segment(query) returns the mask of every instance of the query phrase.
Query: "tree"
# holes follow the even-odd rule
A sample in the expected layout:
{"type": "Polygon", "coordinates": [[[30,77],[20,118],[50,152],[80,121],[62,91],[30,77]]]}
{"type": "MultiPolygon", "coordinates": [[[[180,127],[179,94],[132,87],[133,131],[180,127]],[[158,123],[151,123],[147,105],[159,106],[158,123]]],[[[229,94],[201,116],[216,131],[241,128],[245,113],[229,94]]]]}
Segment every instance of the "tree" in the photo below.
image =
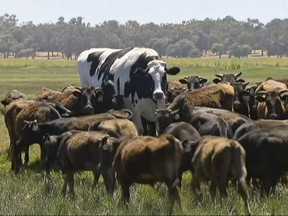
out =
{"type": "Polygon", "coordinates": [[[215,55],[215,53],[220,56],[218,57],[220,58],[223,56],[221,55],[225,53],[225,47],[223,43],[214,43],[212,46],[211,50],[215,55]]]}

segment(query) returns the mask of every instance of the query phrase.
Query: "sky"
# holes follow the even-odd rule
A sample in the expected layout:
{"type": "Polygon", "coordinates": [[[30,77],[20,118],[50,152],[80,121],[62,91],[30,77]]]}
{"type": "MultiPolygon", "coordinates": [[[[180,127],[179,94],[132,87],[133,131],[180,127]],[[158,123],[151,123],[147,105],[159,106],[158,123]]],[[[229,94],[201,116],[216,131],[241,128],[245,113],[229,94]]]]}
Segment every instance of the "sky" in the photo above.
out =
{"type": "Polygon", "coordinates": [[[35,24],[46,23],[56,23],[59,17],[63,16],[66,23],[72,18],[83,17],[83,22],[88,23],[92,26],[99,24],[101,25],[104,21],[115,20],[121,24],[125,24],[129,20],[137,21],[139,24],[143,24],[152,22],[156,24],[166,24],[170,23],[177,24],[194,19],[199,20],[204,20],[205,18],[218,19],[222,19],[228,15],[239,21],[247,21],[247,18],[256,19],[265,24],[276,18],[284,19],[288,17],[288,0],[164,0],[144,0],[140,1],[134,0],[0,0],[0,16],[3,16],[4,14],[15,15],[18,20],[18,24],[26,23],[31,21],[35,24]]]}

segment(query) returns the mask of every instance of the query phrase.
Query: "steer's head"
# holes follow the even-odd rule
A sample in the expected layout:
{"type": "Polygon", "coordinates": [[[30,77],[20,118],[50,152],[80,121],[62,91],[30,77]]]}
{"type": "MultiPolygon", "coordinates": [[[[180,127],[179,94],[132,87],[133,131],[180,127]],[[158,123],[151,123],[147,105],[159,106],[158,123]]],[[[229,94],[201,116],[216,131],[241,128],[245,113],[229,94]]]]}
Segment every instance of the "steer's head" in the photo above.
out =
{"type": "Polygon", "coordinates": [[[285,89],[286,90],[274,91],[260,91],[255,95],[255,99],[259,102],[264,102],[267,109],[266,113],[265,114],[265,118],[270,119],[283,119],[283,117],[285,114],[285,103],[287,100],[287,90],[285,89]]]}
{"type": "Polygon", "coordinates": [[[167,69],[166,64],[164,61],[158,60],[150,60],[152,61],[148,62],[147,67],[145,70],[138,68],[135,71],[135,75],[138,76],[139,81],[137,86],[133,87],[135,88],[139,98],[143,97],[146,98],[152,98],[158,105],[160,104],[159,108],[163,108],[165,104],[165,94],[168,88],[167,75],[167,74],[171,75],[175,75],[179,73],[180,69],[177,67],[173,67],[169,69],[167,69]]]}

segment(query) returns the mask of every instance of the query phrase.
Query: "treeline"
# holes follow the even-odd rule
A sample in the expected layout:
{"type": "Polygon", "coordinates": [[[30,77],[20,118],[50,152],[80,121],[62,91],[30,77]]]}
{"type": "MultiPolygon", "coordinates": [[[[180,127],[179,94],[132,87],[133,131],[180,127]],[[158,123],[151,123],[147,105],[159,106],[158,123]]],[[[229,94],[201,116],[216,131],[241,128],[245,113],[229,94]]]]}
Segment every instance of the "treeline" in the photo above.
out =
{"type": "Polygon", "coordinates": [[[150,47],[158,51],[160,55],[180,57],[199,57],[206,53],[210,50],[221,58],[222,54],[226,54],[230,57],[247,57],[255,50],[261,50],[262,55],[267,52],[267,56],[276,55],[280,57],[288,55],[288,19],[274,19],[265,25],[257,19],[247,19],[247,21],[238,21],[230,16],[220,19],[215,20],[208,18],[201,21],[193,19],[194,20],[184,21],[180,24],[165,23],[159,25],[154,23],[140,24],[137,21],[129,20],[124,25],[115,20],[105,21],[101,25],[91,26],[90,23],[84,23],[82,17],[72,18],[67,23],[63,17],[59,17],[57,23],[45,23],[36,25],[31,22],[19,24],[16,15],[3,14],[0,18],[0,53],[6,58],[11,56],[16,57],[30,57],[35,58],[36,52],[48,52],[48,59],[57,52],[61,53],[63,58],[68,58],[77,57],[83,50],[94,47],[99,47],[122,48],[130,46],[139,46],[150,47]]]}

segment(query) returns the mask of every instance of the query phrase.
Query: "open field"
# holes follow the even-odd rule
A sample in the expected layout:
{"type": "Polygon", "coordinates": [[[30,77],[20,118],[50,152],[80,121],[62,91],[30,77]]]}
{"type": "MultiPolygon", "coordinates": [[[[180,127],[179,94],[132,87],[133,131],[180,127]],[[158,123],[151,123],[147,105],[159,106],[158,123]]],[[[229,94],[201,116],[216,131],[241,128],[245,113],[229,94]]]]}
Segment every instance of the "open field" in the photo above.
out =
{"type": "MultiPolygon", "coordinates": [[[[116,214],[121,215],[125,214],[134,215],[154,215],[167,214],[166,188],[161,186],[155,191],[149,186],[135,186],[131,188],[131,205],[126,209],[118,205],[120,194],[120,188],[116,189],[113,197],[107,197],[102,181],[94,191],[91,190],[93,176],[89,173],[82,173],[75,176],[75,191],[77,195],[76,199],[64,199],[60,193],[63,182],[61,172],[53,172],[53,190],[48,195],[43,182],[42,170],[39,160],[39,149],[37,145],[33,145],[30,149],[30,163],[21,174],[16,176],[10,170],[10,162],[7,156],[7,150],[9,146],[9,137],[4,122],[3,114],[1,112],[0,117],[0,192],[0,215],[25,215],[29,214],[50,215],[89,215],[96,214],[107,215],[116,214]]],[[[0,100],[9,90],[16,89],[25,93],[31,98],[44,86],[52,89],[59,90],[68,85],[79,85],[79,78],[75,60],[52,60],[0,59],[0,100]]],[[[284,58],[219,59],[213,58],[189,59],[170,59],[165,59],[169,66],[179,66],[182,72],[176,76],[168,79],[176,79],[190,75],[201,75],[207,78],[209,83],[214,78],[216,73],[232,73],[243,72],[241,77],[252,83],[265,80],[269,76],[275,78],[288,78],[288,59],[284,58]]],[[[243,202],[232,187],[229,191],[229,197],[223,201],[222,207],[219,202],[215,203],[210,200],[207,187],[203,187],[204,200],[203,204],[193,205],[193,198],[190,194],[189,187],[191,175],[186,173],[181,191],[183,211],[176,207],[175,214],[205,215],[242,215],[246,213],[243,202]]],[[[251,209],[254,214],[265,215],[275,214],[280,215],[287,214],[288,210],[287,200],[288,192],[287,186],[279,185],[276,190],[276,194],[269,198],[262,197],[255,191],[251,203],[251,209]]]]}

